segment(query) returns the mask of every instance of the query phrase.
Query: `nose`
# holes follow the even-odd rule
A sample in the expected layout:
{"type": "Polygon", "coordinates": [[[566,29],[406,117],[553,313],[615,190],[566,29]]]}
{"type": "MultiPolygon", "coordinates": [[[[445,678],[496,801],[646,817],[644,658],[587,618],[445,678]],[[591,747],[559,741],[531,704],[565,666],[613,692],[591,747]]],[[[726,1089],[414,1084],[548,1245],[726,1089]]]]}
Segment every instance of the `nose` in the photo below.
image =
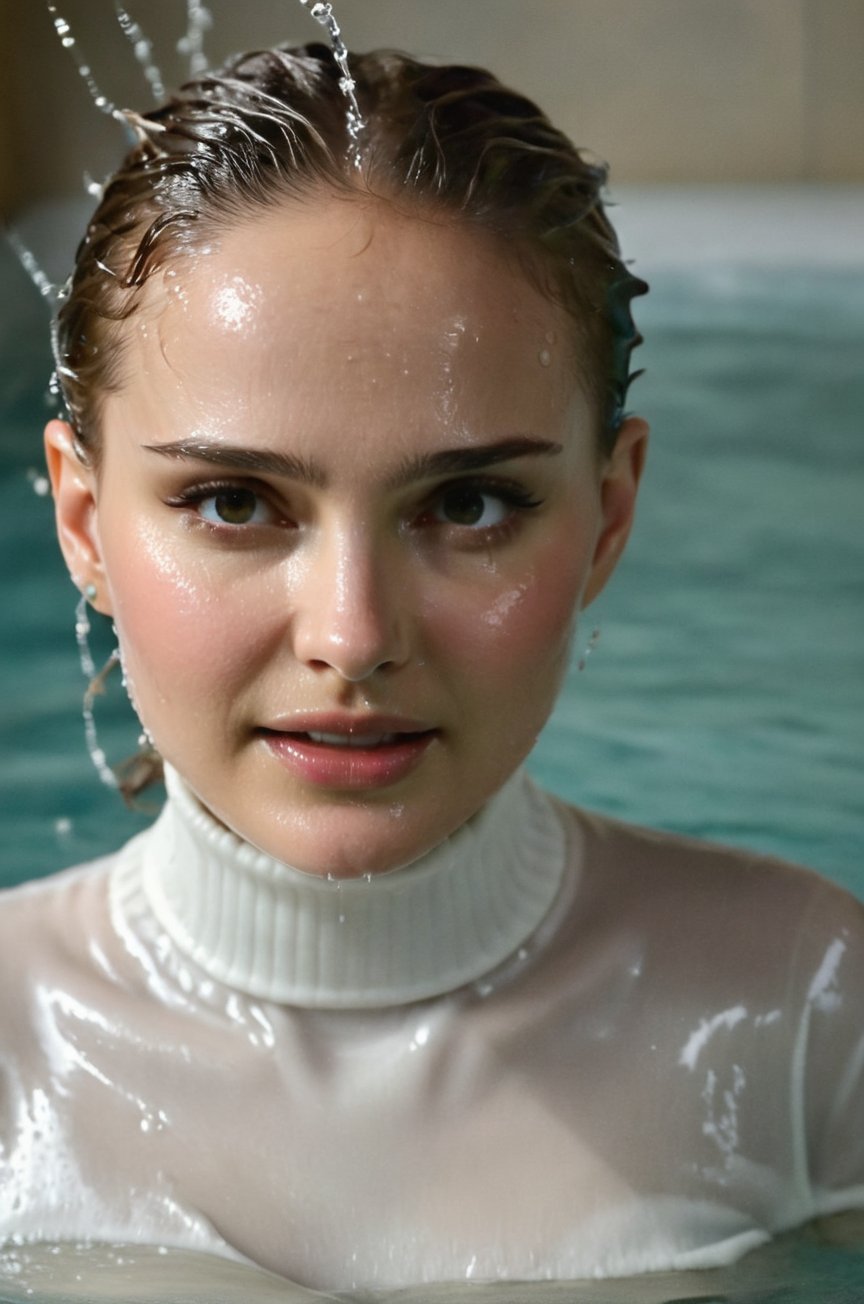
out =
{"type": "Polygon", "coordinates": [[[408,655],[407,608],[393,559],[359,528],[321,535],[308,562],[302,592],[294,613],[294,653],[298,660],[316,669],[332,669],[345,681],[360,682],[383,669],[403,663],[408,655]]]}

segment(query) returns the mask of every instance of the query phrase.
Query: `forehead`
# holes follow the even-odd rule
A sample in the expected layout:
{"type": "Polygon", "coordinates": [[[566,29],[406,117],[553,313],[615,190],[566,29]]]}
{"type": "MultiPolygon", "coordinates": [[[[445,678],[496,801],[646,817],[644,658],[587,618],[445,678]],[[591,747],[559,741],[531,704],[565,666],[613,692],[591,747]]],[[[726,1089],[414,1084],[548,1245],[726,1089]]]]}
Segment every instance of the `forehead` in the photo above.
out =
{"type": "Polygon", "coordinates": [[[396,424],[449,420],[453,427],[499,422],[508,405],[517,424],[541,424],[572,401],[576,389],[571,326],[565,311],[542,295],[496,239],[450,219],[399,212],[382,201],[337,198],[280,206],[219,233],[208,246],[174,260],[146,285],[142,311],[130,320],[127,341],[128,383],[120,397],[175,409],[188,423],[207,412],[238,421],[241,407],[278,407],[277,419],[316,420],[350,402],[353,414],[380,421],[386,407],[396,424]]]}

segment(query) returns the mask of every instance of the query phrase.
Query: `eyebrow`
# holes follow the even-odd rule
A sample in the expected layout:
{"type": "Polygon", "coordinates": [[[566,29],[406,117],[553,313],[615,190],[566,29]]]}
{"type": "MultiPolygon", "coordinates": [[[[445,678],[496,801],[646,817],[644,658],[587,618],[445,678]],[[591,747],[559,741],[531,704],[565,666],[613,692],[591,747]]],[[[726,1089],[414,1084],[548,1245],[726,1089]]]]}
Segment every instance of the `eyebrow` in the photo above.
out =
{"type": "MultiPolygon", "coordinates": [[[[528,436],[514,436],[488,444],[467,446],[414,455],[405,459],[387,480],[386,488],[396,489],[426,478],[442,475],[463,473],[517,458],[532,456],[554,456],[563,452],[563,445],[557,442],[528,436]]],[[[186,439],[163,444],[143,445],[144,449],[172,459],[199,461],[240,470],[255,471],[291,479],[319,488],[326,488],[327,480],[324,470],[313,462],[295,455],[204,440],[186,439]]]]}
{"type": "Polygon", "coordinates": [[[199,461],[241,470],[249,470],[294,479],[318,487],[325,487],[326,478],[321,468],[296,455],[203,440],[187,439],[163,444],[149,444],[143,446],[145,450],[176,460],[187,461],[199,461]]]}
{"type": "Polygon", "coordinates": [[[462,473],[518,458],[530,456],[553,456],[562,453],[563,445],[557,442],[526,436],[517,436],[486,444],[460,447],[412,456],[404,460],[387,483],[387,488],[398,488],[422,479],[441,475],[462,473]]]}

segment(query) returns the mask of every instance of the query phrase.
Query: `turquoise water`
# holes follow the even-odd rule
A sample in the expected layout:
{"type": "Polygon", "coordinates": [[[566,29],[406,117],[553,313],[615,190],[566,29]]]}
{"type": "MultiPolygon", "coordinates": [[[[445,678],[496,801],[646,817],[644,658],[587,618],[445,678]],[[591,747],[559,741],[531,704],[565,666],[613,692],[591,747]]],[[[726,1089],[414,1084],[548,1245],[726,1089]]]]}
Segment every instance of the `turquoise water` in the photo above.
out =
{"type": "MultiPolygon", "coordinates": [[[[655,275],[652,295],[638,305],[647,343],[639,353],[648,374],[634,386],[633,403],[655,428],[650,467],[630,552],[600,604],[602,638],[583,675],[572,675],[531,764],[538,778],[569,799],[639,822],[763,849],[815,867],[864,896],[862,770],[864,766],[864,537],[861,500],[864,486],[864,273],[859,269],[757,271],[733,267],[655,275]]],[[[0,883],[36,876],[113,848],[147,820],[125,811],[116,795],[101,787],[85,753],[79,707],[82,685],[72,636],[74,597],[52,537],[50,500],[33,494],[27,473],[41,467],[40,437],[48,363],[44,307],[7,250],[0,251],[0,411],[2,438],[4,620],[0,637],[3,820],[0,883]]],[[[133,752],[138,732],[116,683],[96,705],[106,751],[117,760],[133,752]]],[[[105,629],[97,641],[107,654],[111,639],[105,629]]]]}

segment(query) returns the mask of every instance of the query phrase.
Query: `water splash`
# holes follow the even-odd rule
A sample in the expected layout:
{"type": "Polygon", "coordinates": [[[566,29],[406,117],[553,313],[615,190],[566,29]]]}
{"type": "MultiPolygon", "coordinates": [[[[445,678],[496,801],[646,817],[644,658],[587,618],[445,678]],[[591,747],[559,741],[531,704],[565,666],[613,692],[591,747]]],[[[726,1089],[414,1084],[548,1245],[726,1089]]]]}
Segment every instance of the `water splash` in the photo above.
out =
{"type": "Polygon", "coordinates": [[[42,296],[55,303],[59,296],[58,288],[48,277],[38,262],[35,256],[16,231],[10,227],[5,227],[5,233],[6,239],[14,251],[21,265],[42,296]]]}
{"type": "Polygon", "coordinates": [[[212,17],[209,10],[198,0],[187,0],[187,32],[178,43],[177,50],[188,58],[189,73],[194,77],[207,70],[208,62],[204,49],[204,34],[212,27],[212,17]]]}
{"type": "Polygon", "coordinates": [[[47,497],[50,493],[50,484],[48,479],[43,472],[31,467],[27,471],[26,476],[32,490],[35,495],[39,497],[47,497]]]}
{"type": "Polygon", "coordinates": [[[356,96],[356,84],[350,72],[347,48],[341,36],[341,30],[333,13],[332,4],[321,0],[300,0],[301,4],[308,9],[311,15],[319,24],[327,29],[335,61],[341,73],[339,87],[347,101],[346,120],[350,143],[349,153],[355,166],[359,169],[362,165],[362,156],[360,148],[360,139],[365,126],[356,96]]]}
{"type": "Polygon", "coordinates": [[[96,107],[103,113],[125,124],[125,116],[100,89],[93,76],[92,72],[81,51],[76,38],[72,33],[69,23],[58,11],[52,0],[46,0],[46,5],[63,48],[68,50],[85,84],[96,107]]]}
{"type": "Polygon", "coordinates": [[[153,60],[153,44],[147,36],[138,22],[134,20],[119,0],[115,0],[114,7],[118,23],[124,35],[132,46],[134,54],[150,87],[155,101],[162,101],[166,95],[164,83],[160,69],[153,60]]]}
{"type": "Polygon", "coordinates": [[[579,658],[577,664],[577,670],[582,673],[587,665],[589,659],[599,643],[601,635],[601,630],[599,626],[595,626],[591,633],[590,637],[579,658]]]}

